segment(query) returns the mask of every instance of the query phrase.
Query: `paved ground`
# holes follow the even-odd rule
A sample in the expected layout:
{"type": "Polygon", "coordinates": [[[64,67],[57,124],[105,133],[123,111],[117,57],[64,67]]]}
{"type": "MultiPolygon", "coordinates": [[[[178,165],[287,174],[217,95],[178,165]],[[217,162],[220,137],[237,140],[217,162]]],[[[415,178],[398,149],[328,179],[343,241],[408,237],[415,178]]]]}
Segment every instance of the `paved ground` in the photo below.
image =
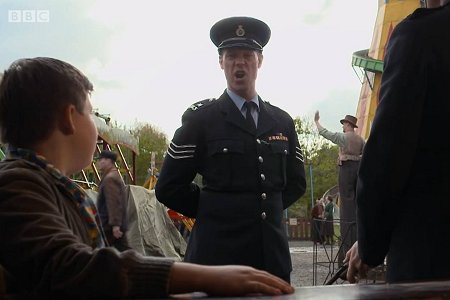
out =
{"type": "MultiPolygon", "coordinates": [[[[289,241],[293,269],[291,276],[291,284],[296,287],[302,286],[323,285],[328,282],[338,269],[337,256],[339,248],[338,245],[330,246],[323,246],[313,247],[313,243],[310,241],[289,241]]],[[[385,266],[380,266],[369,271],[367,278],[360,282],[365,284],[384,283],[385,270],[385,266]]],[[[339,279],[332,284],[348,284],[348,282],[339,279]]]]}
{"type": "MultiPolygon", "coordinates": [[[[333,247],[329,246],[321,246],[314,248],[312,241],[289,241],[293,269],[291,276],[291,284],[294,286],[300,286],[323,285],[328,281],[337,269],[337,264],[330,263],[330,261],[336,261],[336,255],[338,250],[337,246],[333,247]]],[[[342,283],[341,279],[336,283],[342,283]]]]}

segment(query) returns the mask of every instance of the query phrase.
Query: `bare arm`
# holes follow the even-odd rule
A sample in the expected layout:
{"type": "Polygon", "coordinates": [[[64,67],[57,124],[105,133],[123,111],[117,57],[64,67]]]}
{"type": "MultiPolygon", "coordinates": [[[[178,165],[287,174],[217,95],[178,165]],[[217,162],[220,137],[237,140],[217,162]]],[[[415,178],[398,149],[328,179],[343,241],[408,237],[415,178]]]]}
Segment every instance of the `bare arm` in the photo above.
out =
{"type": "Polygon", "coordinates": [[[341,132],[332,132],[328,130],[321,125],[319,121],[320,119],[319,111],[315,112],[314,120],[317,128],[320,135],[329,140],[335,144],[341,147],[345,147],[346,145],[345,134],[341,132]]]}

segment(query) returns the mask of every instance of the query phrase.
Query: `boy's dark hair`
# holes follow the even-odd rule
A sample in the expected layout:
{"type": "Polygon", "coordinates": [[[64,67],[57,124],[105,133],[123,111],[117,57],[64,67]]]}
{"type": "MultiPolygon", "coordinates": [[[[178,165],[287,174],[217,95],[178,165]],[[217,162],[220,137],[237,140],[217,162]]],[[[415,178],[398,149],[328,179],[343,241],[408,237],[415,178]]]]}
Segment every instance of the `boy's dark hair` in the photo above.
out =
{"type": "Polygon", "coordinates": [[[55,128],[59,117],[68,104],[73,104],[78,112],[82,113],[86,97],[93,89],[93,85],[84,74],[72,65],[63,61],[46,57],[20,59],[12,63],[4,73],[0,83],[0,135],[3,143],[18,147],[28,148],[47,138],[55,128]]]}

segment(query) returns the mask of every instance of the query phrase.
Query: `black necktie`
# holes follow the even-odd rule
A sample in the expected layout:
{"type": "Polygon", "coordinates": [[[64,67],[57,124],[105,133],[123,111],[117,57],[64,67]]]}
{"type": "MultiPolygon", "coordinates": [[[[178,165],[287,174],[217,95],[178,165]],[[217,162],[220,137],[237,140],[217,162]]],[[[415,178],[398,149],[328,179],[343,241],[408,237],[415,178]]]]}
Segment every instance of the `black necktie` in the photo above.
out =
{"type": "Polygon", "coordinates": [[[256,104],[250,101],[246,101],[244,104],[244,105],[246,108],[246,123],[249,130],[250,128],[251,132],[255,132],[256,131],[256,127],[255,122],[251,113],[252,107],[254,107],[256,104]]]}

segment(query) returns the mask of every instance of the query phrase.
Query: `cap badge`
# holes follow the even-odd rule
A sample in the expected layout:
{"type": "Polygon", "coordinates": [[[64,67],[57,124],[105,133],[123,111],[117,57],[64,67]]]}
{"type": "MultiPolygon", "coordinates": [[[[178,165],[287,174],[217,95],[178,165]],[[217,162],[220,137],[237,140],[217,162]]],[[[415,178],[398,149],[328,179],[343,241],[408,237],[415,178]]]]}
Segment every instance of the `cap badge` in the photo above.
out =
{"type": "Polygon", "coordinates": [[[245,35],[245,31],[243,27],[243,25],[238,25],[238,27],[235,32],[236,34],[236,36],[241,37],[245,35]]]}

